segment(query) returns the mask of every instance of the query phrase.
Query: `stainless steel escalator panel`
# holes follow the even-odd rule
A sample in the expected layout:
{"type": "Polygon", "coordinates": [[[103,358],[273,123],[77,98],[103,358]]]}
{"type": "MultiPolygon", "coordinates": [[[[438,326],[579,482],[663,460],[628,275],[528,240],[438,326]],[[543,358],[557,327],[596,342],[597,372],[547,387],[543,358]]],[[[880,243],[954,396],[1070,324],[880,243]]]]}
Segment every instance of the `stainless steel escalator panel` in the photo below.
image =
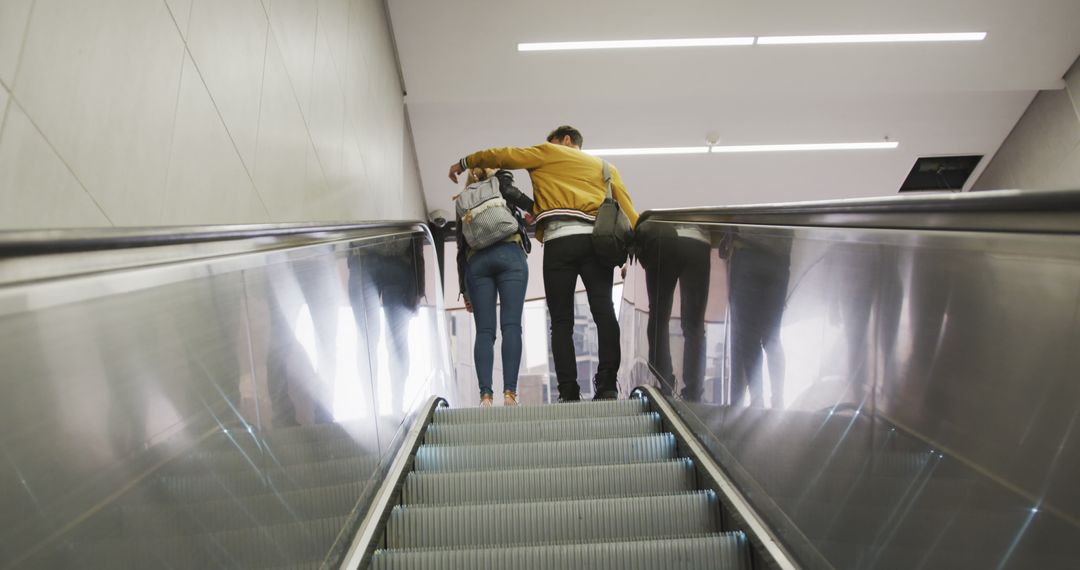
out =
{"type": "MultiPolygon", "coordinates": [[[[341,228],[285,237],[247,237],[229,244],[206,242],[200,246],[139,244],[138,250],[94,250],[76,270],[62,272],[57,259],[75,256],[81,236],[60,253],[25,253],[2,260],[5,268],[25,265],[37,279],[0,286],[0,361],[4,362],[0,410],[0,567],[65,567],[83,565],[68,554],[91,543],[88,528],[98,524],[117,546],[145,531],[168,550],[199,550],[189,540],[209,515],[203,538],[213,543],[216,529],[241,538],[220,541],[216,550],[177,557],[174,566],[201,567],[236,555],[254,565],[276,565],[272,549],[257,555],[231,550],[252,548],[245,534],[310,520],[345,521],[366,488],[380,477],[380,460],[397,446],[408,414],[423,395],[438,391],[453,398],[457,388],[449,370],[431,241],[412,225],[383,234],[366,229],[355,234],[341,228]],[[371,277],[371,271],[395,275],[394,284],[371,277]],[[176,537],[165,536],[178,520],[187,521],[176,537]],[[406,353],[401,350],[400,334],[412,335],[406,353]]],[[[278,559],[306,564],[313,549],[329,550],[342,528],[340,524],[317,541],[294,545],[304,553],[278,559]]],[[[134,564],[158,553],[116,546],[134,564]]],[[[273,548],[288,551],[293,543],[283,538],[273,548]]]]}
{"type": "Polygon", "coordinates": [[[673,405],[781,534],[790,528],[793,543],[809,537],[838,568],[878,568],[892,552],[915,566],[937,567],[968,548],[972,567],[1066,567],[1062,561],[1080,559],[1080,497],[1070,475],[1080,469],[1080,450],[1073,433],[1080,410],[1080,384],[1074,382],[1080,354],[1080,227],[1073,224],[1040,233],[1037,213],[1017,214],[1026,224],[1021,231],[957,231],[913,225],[910,215],[889,230],[889,210],[859,211],[851,213],[820,211],[811,215],[750,212],[776,225],[789,218],[791,226],[739,224],[739,209],[724,213],[724,223],[706,223],[707,210],[686,214],[701,223],[682,222],[679,211],[652,216],[671,230],[657,264],[633,269],[624,286],[623,365],[629,384],[653,384],[677,394],[673,405]],[[650,354],[650,306],[672,316],[660,329],[671,346],[669,364],[650,354]],[[688,260],[681,243],[702,235],[711,245],[707,259],[688,260]],[[710,268],[704,281],[685,270],[693,262],[710,268]],[[670,282],[671,290],[649,291],[649,283],[670,282]],[[822,228],[823,216],[843,223],[822,228]],[[670,365],[666,384],[655,379],[670,365]],[[872,216],[875,229],[857,226],[872,216]],[[980,547],[976,536],[996,536],[980,547]],[[822,514],[822,505],[832,505],[833,515],[822,514]]]}

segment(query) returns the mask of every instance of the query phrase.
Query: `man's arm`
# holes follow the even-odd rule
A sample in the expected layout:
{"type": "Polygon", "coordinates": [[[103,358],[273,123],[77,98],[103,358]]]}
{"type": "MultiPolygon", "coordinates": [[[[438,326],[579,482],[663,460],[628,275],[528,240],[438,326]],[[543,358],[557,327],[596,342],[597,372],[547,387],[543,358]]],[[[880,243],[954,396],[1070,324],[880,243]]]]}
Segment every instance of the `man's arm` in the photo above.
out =
{"type": "Polygon", "coordinates": [[[636,227],[639,215],[636,210],[616,168],[611,167],[612,181],[612,191],[613,195],[619,204],[621,209],[629,219],[632,227],[636,227]]]}
{"type": "Polygon", "coordinates": [[[541,144],[537,146],[520,148],[514,147],[493,148],[476,152],[461,159],[450,167],[449,177],[454,183],[458,183],[457,176],[471,168],[524,169],[528,170],[537,168],[543,164],[545,153],[541,144]]]}
{"type": "Polygon", "coordinates": [[[499,183],[500,191],[506,201],[525,212],[532,214],[534,203],[532,199],[523,193],[514,185],[514,181],[512,173],[506,170],[501,170],[496,173],[499,183]]]}

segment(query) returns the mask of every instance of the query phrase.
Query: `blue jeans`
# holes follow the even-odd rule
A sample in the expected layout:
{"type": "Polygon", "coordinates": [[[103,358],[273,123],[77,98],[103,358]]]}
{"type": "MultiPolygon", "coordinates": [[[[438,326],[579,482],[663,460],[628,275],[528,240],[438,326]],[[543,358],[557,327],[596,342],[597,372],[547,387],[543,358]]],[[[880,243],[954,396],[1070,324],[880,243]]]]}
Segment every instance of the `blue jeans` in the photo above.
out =
{"type": "Polygon", "coordinates": [[[503,389],[516,392],[522,349],[522,334],[521,321],[528,279],[528,267],[525,253],[519,243],[503,242],[477,252],[469,259],[466,270],[466,285],[473,310],[476,332],[474,347],[474,359],[481,394],[493,394],[492,383],[496,329],[496,313],[497,297],[501,304],[500,315],[502,338],[503,389]]]}

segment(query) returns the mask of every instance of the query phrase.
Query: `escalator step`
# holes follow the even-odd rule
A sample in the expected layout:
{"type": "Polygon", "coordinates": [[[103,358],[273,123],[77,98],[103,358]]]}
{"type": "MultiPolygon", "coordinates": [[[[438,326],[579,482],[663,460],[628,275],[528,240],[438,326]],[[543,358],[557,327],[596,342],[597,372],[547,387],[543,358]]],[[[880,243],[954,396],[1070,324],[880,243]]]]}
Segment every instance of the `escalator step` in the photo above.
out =
{"type": "Polygon", "coordinates": [[[717,498],[712,491],[676,495],[622,498],[458,506],[399,506],[394,508],[387,523],[386,539],[388,548],[412,548],[521,545],[543,543],[567,543],[581,541],[624,540],[648,538],[669,538],[715,532],[719,530],[717,498]]]}
{"type": "Polygon", "coordinates": [[[357,482],[339,485],[279,493],[271,493],[173,505],[147,504],[117,508],[104,512],[87,525],[81,535],[98,539],[128,536],[151,537],[181,536],[308,520],[323,519],[348,515],[362,492],[366,482],[357,482]]]}
{"type": "Polygon", "coordinates": [[[374,570],[443,570],[472,569],[497,570],[540,570],[556,568],[566,568],[600,570],[650,570],[661,568],[672,570],[749,570],[750,558],[746,537],[740,532],[688,538],[658,540],[562,545],[556,548],[541,546],[499,548],[411,551],[376,551],[370,567],[374,570]]]}
{"type": "Polygon", "coordinates": [[[432,422],[436,424],[488,423],[493,422],[536,421],[594,417],[623,416],[641,414],[649,410],[644,400],[632,399],[617,401],[583,402],[530,406],[484,408],[441,408],[435,411],[432,422]]]}
{"type": "Polygon", "coordinates": [[[279,492],[359,481],[365,481],[373,475],[378,465],[377,458],[361,456],[346,459],[325,461],[284,467],[257,469],[253,467],[245,471],[232,471],[224,473],[209,472],[198,475],[176,475],[166,474],[135,491],[134,500],[138,502],[147,500],[170,501],[199,501],[273,492],[279,492]],[[147,499],[144,494],[154,497],[147,499]]]}
{"type": "Polygon", "coordinates": [[[405,505],[427,504],[450,505],[522,501],[586,499],[607,497],[672,494],[692,491],[695,487],[695,474],[692,462],[687,459],[664,462],[546,469],[448,473],[409,473],[402,490],[405,505]]]}
{"type": "Polygon", "coordinates": [[[551,442],[505,445],[421,446],[416,453],[414,467],[415,471],[474,471],[479,470],[554,467],[653,462],[676,458],[675,438],[670,434],[567,442],[551,442]]]}
{"type": "Polygon", "coordinates": [[[580,439],[595,439],[654,434],[661,431],[660,414],[649,413],[638,415],[617,417],[515,422],[502,422],[486,424],[436,424],[429,427],[425,436],[425,444],[473,444],[560,441],[580,439]]]}

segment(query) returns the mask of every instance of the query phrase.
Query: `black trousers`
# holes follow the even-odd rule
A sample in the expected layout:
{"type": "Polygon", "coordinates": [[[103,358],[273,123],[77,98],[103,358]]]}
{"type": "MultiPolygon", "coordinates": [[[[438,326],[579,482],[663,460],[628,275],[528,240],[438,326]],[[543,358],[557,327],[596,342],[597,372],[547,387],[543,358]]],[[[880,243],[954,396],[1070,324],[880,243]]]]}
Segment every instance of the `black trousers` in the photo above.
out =
{"type": "Polygon", "coordinates": [[[543,274],[547,304],[551,322],[551,345],[560,396],[565,400],[577,399],[580,395],[577,374],[577,364],[573,338],[574,326],[574,299],[577,280],[580,275],[585,287],[591,312],[597,328],[599,360],[596,381],[598,389],[614,389],[621,359],[619,326],[615,314],[612,298],[614,268],[600,263],[595,254],[590,235],[571,235],[544,242],[543,274]]]}
{"type": "Polygon", "coordinates": [[[661,381],[661,390],[667,394],[673,393],[676,383],[673,369],[670,340],[670,323],[676,285],[679,284],[681,305],[680,318],[684,341],[683,372],[684,385],[681,395],[685,400],[699,401],[702,395],[705,366],[705,313],[709,295],[710,275],[710,245],[694,239],[679,237],[663,245],[669,245],[655,261],[644,263],[649,307],[647,334],[649,348],[648,362],[661,381]]]}

